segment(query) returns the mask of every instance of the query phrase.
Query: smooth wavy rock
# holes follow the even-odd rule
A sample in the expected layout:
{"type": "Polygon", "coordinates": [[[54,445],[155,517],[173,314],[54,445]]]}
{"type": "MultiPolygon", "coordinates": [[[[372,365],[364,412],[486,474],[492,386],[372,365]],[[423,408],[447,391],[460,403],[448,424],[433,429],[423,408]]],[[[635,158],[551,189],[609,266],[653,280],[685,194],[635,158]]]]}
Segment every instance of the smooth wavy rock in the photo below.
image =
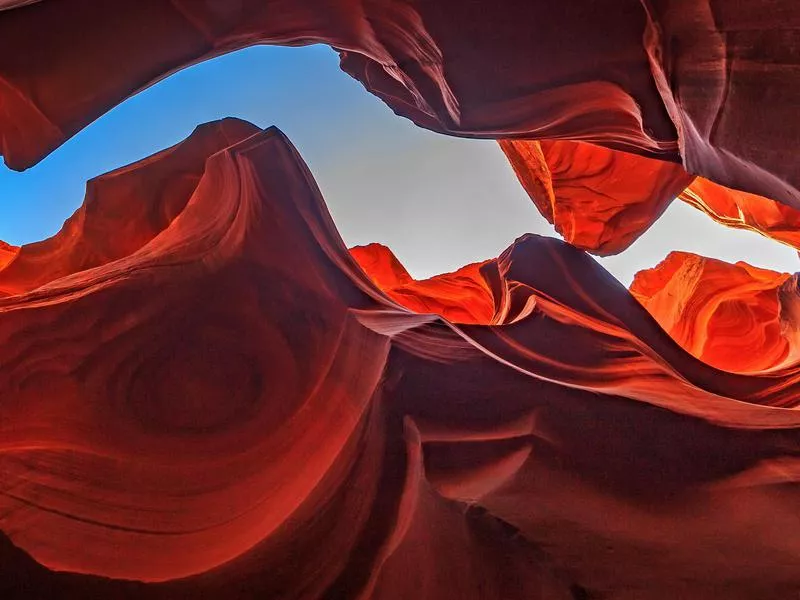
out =
{"type": "Polygon", "coordinates": [[[637,273],[630,289],[633,296],[643,304],[665,330],[684,348],[705,362],[724,370],[742,372],[762,371],[797,362],[800,339],[800,298],[797,287],[797,276],[755,268],[742,262],[734,264],[682,252],[673,252],[655,268],[637,273]]]}
{"type": "Polygon", "coordinates": [[[398,113],[431,130],[457,135],[493,138],[571,139],[682,163],[688,171],[732,188],[745,190],[800,208],[800,180],[791,151],[800,141],[800,122],[794,118],[800,99],[800,58],[797,40],[800,5],[786,0],[738,0],[596,0],[556,4],[521,0],[482,0],[454,4],[400,0],[239,0],[228,2],[206,0],[43,0],[36,2],[13,0],[0,4],[0,120],[0,149],[10,167],[22,169],[35,163],[69,137],[127,97],[183,67],[238,48],[260,43],[290,45],[325,43],[340,51],[342,67],[398,113]]]}
{"type": "MultiPolygon", "coordinates": [[[[0,300],[0,526],[0,594],[4,598],[300,598],[561,599],[788,598],[800,591],[798,366],[789,364],[767,374],[742,375],[716,370],[682,349],[630,294],[585,253],[557,240],[524,235],[491,264],[496,276],[483,279],[496,303],[491,325],[462,324],[402,307],[374,284],[404,280],[404,273],[382,249],[366,251],[395,278],[369,277],[342,244],[308,169],[286,138],[274,128],[255,133],[243,122],[226,121],[201,127],[183,144],[94,181],[84,206],[59,235],[33,248],[22,247],[2,273],[7,295],[0,300]],[[47,254],[43,277],[34,276],[35,257],[47,254]],[[114,235],[95,236],[92,223],[114,228],[114,235]]],[[[427,307],[430,287],[404,289],[427,307]]]]}
{"type": "MultiPolygon", "coordinates": [[[[43,286],[56,279],[108,263],[136,252],[169,226],[173,219],[182,212],[204,172],[206,158],[260,131],[255,125],[236,119],[227,119],[198,127],[191,137],[175,146],[128,167],[120,169],[88,182],[86,198],[83,204],[65,223],[62,229],[50,239],[8,250],[14,252],[0,272],[0,295],[21,294],[43,286]]],[[[0,266],[6,261],[0,256],[0,266]]]]}

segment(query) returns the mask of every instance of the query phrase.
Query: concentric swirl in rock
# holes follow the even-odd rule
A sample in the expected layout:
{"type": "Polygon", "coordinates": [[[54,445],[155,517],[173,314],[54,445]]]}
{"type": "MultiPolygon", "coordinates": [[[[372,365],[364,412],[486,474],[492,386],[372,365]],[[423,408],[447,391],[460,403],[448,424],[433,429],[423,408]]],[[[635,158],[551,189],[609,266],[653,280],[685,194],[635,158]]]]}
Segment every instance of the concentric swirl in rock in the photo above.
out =
{"type": "MultiPolygon", "coordinates": [[[[74,268],[75,256],[91,256],[92,238],[61,234],[46,243],[49,273],[65,274],[29,291],[5,298],[2,333],[7,366],[1,384],[9,401],[3,407],[14,428],[6,429],[2,455],[4,489],[2,527],[49,568],[155,581],[206,571],[242,554],[292,518],[323,478],[332,477],[353,438],[361,438],[369,401],[384,365],[386,342],[355,327],[338,296],[359,297],[358,288],[342,275],[320,271],[325,229],[311,222],[310,210],[319,210],[309,187],[301,187],[305,171],[279,132],[268,131],[230,146],[225,124],[199,130],[186,144],[199,154],[211,154],[198,185],[183,201],[185,207],[150,240],[131,253],[81,271],[74,268]],[[282,194],[291,210],[279,214],[252,191],[282,194]],[[294,245],[293,259],[276,262],[269,249],[294,245]],[[209,130],[224,142],[222,153],[203,145],[209,130]],[[46,330],[51,346],[42,348],[38,334],[46,330]],[[302,230],[309,242],[303,251],[302,230]]],[[[114,185],[102,186],[112,196],[90,196],[100,217],[116,215],[114,185]]],[[[170,170],[174,150],[141,164],[141,174],[149,183],[153,164],[170,170]]],[[[172,202],[174,198],[157,195],[134,206],[172,202]]],[[[66,226],[66,233],[78,218],[88,221],[86,206],[66,226]]],[[[16,261],[37,255],[23,247],[16,261]]],[[[14,283],[12,261],[6,280],[14,283]]],[[[179,168],[169,175],[184,176],[179,168]]],[[[130,232],[136,223],[124,222],[130,232]]]]}

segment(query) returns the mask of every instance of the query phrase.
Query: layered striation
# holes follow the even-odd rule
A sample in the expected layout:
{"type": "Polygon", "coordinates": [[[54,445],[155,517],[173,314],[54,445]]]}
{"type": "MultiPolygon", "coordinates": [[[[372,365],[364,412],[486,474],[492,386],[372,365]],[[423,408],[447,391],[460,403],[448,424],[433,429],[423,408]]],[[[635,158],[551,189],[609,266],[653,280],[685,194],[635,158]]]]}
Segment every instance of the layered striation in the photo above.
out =
{"type": "Polygon", "coordinates": [[[388,249],[377,245],[346,250],[307,167],[282,133],[227,119],[200,127],[184,143],[91,182],[85,203],[53,239],[4,251],[0,308],[0,589],[4,597],[244,598],[269,597],[552,599],[784,598],[800,590],[800,527],[796,514],[800,475],[799,371],[784,333],[792,307],[789,276],[679,255],[636,280],[633,296],[585,253],[561,241],[529,235],[516,240],[499,258],[425,281],[414,281],[388,249]],[[771,364],[735,364],[711,342],[750,312],[746,337],[771,364]],[[674,291],[687,301],[682,311],[670,314],[662,300],[674,291]],[[680,337],[693,321],[706,343],[680,337]],[[722,282],[719,298],[696,296],[722,282]],[[717,302],[709,317],[696,309],[717,302]]]}

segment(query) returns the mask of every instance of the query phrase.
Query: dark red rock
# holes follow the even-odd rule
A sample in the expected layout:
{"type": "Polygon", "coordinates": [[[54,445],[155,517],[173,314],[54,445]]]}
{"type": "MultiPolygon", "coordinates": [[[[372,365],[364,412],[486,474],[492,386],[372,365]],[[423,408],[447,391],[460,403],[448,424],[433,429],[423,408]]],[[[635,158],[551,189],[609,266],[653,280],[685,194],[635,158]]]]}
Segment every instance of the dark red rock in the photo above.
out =
{"type": "Polygon", "coordinates": [[[191,0],[44,0],[3,3],[0,19],[0,150],[11,167],[21,169],[33,164],[87,124],[129,96],[174,71],[219,54],[258,43],[290,45],[326,43],[340,51],[342,67],[398,113],[431,130],[469,137],[577,140],[684,164],[688,172],[800,208],[800,180],[792,152],[800,141],[800,123],[794,116],[800,100],[800,58],[796,36],[800,5],[784,0],[703,0],[599,0],[553,4],[516,0],[458,3],[385,0],[238,0],[234,2],[191,0]]]}

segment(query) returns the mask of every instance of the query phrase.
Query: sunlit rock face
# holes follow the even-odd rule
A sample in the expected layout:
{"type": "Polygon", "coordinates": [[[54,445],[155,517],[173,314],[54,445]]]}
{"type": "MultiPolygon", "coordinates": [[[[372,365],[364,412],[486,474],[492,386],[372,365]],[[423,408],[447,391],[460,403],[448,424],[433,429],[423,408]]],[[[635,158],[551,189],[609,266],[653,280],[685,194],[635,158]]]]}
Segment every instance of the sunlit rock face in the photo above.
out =
{"type": "Polygon", "coordinates": [[[800,325],[797,321],[800,304],[796,277],[753,267],[744,263],[731,264],[681,252],[673,252],[658,267],[638,273],[631,286],[631,293],[637,298],[680,345],[705,362],[724,370],[746,372],[771,369],[797,360],[797,344],[800,325]]]}
{"type": "Polygon", "coordinates": [[[521,183],[542,215],[555,226],[558,233],[571,244],[599,255],[612,255],[625,250],[661,215],[671,201],[695,179],[678,164],[654,160],[581,142],[505,140],[499,143],[521,183]]]}
{"type": "Polygon", "coordinates": [[[799,591],[800,577],[798,368],[781,345],[788,276],[686,256],[668,273],[663,265],[636,280],[636,299],[584,252],[562,241],[530,235],[518,239],[500,257],[427,281],[414,281],[387,248],[375,244],[348,251],[339,238],[311,175],[290,142],[274,128],[262,132],[242,121],[227,120],[202,126],[184,143],[91,182],[84,205],[51,240],[14,250],[0,275],[5,295],[0,301],[0,590],[3,598],[357,598],[548,599],[786,598],[799,591]],[[713,360],[731,360],[711,338],[729,335],[731,313],[749,315],[743,335],[782,367],[767,373],[727,373],[707,364],[668,322],[702,321],[713,360]],[[721,291],[720,308],[706,320],[691,280],[721,291]],[[668,314],[670,287],[690,309],[668,314]],[[701,273],[680,275],[690,261],[699,261],[701,273]]]}
{"type": "Polygon", "coordinates": [[[415,312],[439,314],[454,323],[471,324],[488,324],[493,322],[496,313],[495,298],[497,291],[493,294],[492,281],[498,282],[496,261],[470,264],[454,272],[419,281],[413,279],[387,246],[373,244],[351,248],[350,253],[378,287],[397,303],[415,312]]]}
{"type": "Polygon", "coordinates": [[[771,199],[718,185],[706,179],[689,175],[681,166],[580,142],[552,141],[501,140],[499,145],[508,158],[520,182],[540,212],[569,243],[598,255],[612,255],[625,250],[658,219],[670,202],[677,198],[698,209],[722,225],[751,231],[800,249],[800,211],[771,199]]]}
{"type": "Polygon", "coordinates": [[[753,231],[793,247],[800,249],[800,211],[768,198],[728,188],[698,177],[678,196],[681,200],[701,210],[720,224],[731,227],[753,231]]]}

